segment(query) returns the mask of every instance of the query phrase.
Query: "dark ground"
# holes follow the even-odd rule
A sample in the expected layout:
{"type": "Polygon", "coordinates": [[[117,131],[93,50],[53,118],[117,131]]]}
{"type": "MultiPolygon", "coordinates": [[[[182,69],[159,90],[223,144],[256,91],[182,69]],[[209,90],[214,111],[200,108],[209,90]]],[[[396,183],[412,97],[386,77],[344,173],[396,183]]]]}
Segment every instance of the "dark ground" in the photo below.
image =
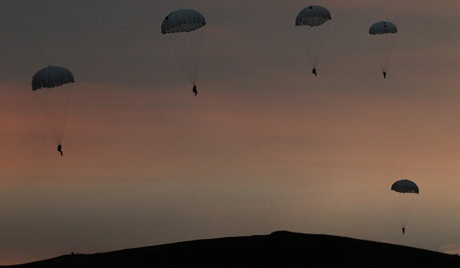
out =
{"type": "Polygon", "coordinates": [[[334,267],[389,267],[393,268],[404,267],[434,267],[438,268],[460,267],[460,257],[431,251],[396,245],[334,236],[293,233],[285,231],[278,231],[268,235],[223,238],[200,240],[123,250],[104,253],[67,255],[47,260],[12,266],[0,266],[1,267],[34,268],[44,267],[49,268],[60,267],[64,268],[83,267],[105,268],[128,267],[132,268],[145,267],[197,267],[201,268],[212,267],[287,267],[319,267],[323,268],[334,267]]]}

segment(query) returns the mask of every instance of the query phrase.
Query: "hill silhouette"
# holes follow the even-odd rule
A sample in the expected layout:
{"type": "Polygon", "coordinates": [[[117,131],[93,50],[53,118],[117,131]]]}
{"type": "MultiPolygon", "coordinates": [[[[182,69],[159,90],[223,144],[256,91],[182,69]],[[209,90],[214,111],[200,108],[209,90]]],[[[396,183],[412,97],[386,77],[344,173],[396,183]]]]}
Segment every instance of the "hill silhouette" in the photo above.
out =
{"type": "Polygon", "coordinates": [[[86,254],[72,254],[46,260],[18,265],[0,267],[31,268],[55,268],[94,267],[101,268],[128,267],[132,268],[149,267],[279,267],[320,267],[324,268],[333,267],[390,267],[394,268],[403,267],[444,267],[460,267],[460,257],[432,251],[390,244],[328,235],[305,234],[282,231],[278,231],[268,235],[262,235],[208,239],[175,243],[155,246],[121,250],[106,253],[86,254]]]}

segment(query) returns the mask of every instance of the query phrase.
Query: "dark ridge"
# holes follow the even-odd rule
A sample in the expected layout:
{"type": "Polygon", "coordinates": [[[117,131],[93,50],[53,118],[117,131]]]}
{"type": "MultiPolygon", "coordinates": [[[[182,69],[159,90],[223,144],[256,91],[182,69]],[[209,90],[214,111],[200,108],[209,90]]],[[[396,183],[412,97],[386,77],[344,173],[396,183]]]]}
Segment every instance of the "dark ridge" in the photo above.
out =
{"type": "Polygon", "coordinates": [[[128,267],[132,268],[155,267],[196,267],[200,268],[213,267],[242,267],[246,268],[261,267],[320,267],[324,268],[333,267],[370,267],[374,268],[385,267],[399,268],[415,267],[419,268],[428,267],[460,268],[460,257],[432,251],[384,243],[326,235],[304,234],[285,231],[277,231],[267,235],[260,235],[241,237],[232,237],[190,241],[154,246],[122,250],[104,253],[88,254],[70,254],[51,259],[18,265],[1,267],[30,268],[67,268],[88,267],[107,268],[128,267]]]}

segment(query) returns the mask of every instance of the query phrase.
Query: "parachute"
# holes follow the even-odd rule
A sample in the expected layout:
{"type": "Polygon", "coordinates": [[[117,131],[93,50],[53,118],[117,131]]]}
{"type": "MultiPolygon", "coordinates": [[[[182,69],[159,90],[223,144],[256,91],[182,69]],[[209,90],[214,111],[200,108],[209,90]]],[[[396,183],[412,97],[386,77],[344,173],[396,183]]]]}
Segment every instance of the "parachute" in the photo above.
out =
{"type": "Polygon", "coordinates": [[[392,51],[394,45],[395,37],[396,32],[397,34],[397,29],[396,25],[390,22],[386,21],[382,21],[373,24],[369,29],[369,33],[372,37],[373,45],[379,58],[379,60],[384,78],[386,78],[386,74],[389,61],[392,51]]]}
{"type": "Polygon", "coordinates": [[[181,9],[171,12],[169,15],[165,17],[161,26],[161,32],[169,37],[170,42],[176,56],[193,86],[193,90],[196,96],[196,84],[201,51],[202,33],[201,28],[206,25],[206,21],[203,15],[196,11],[191,9],[181,9]]]}
{"type": "Polygon", "coordinates": [[[51,66],[44,68],[39,71],[33,76],[32,83],[32,90],[34,91],[43,88],[52,88],[60,86],[69,83],[75,82],[73,74],[67,69],[62,67],[54,66],[51,66]]]}
{"type": "Polygon", "coordinates": [[[331,16],[329,10],[321,6],[317,5],[312,5],[307,7],[306,7],[300,11],[296,18],[296,26],[302,26],[303,35],[306,39],[304,45],[309,55],[310,61],[312,64],[312,73],[316,75],[316,69],[321,52],[327,29],[327,24],[323,26],[327,21],[331,20],[331,16]]]}
{"type": "Polygon", "coordinates": [[[161,29],[162,34],[173,33],[185,32],[189,32],[194,31],[204,26],[206,23],[204,16],[198,12],[194,10],[190,9],[180,9],[170,13],[164,20],[162,24],[161,29]]]}
{"type": "Polygon", "coordinates": [[[57,144],[61,146],[64,129],[64,127],[70,102],[70,90],[69,86],[64,86],[64,85],[75,82],[73,74],[67,69],[63,67],[53,66],[49,66],[38,71],[32,78],[32,90],[37,97],[44,112],[50,127],[54,135],[57,144]]]}
{"type": "Polygon", "coordinates": [[[414,193],[418,194],[419,193],[419,189],[417,185],[413,182],[409,180],[405,179],[406,180],[400,180],[396,182],[392,185],[391,190],[392,190],[399,193],[414,193]]]}
{"type": "Polygon", "coordinates": [[[406,223],[407,225],[407,220],[411,212],[413,204],[415,194],[419,194],[419,189],[417,185],[412,181],[405,179],[397,181],[391,186],[391,190],[395,192],[395,202],[398,209],[399,214],[401,222],[401,226],[403,234],[405,233],[406,223]]]}

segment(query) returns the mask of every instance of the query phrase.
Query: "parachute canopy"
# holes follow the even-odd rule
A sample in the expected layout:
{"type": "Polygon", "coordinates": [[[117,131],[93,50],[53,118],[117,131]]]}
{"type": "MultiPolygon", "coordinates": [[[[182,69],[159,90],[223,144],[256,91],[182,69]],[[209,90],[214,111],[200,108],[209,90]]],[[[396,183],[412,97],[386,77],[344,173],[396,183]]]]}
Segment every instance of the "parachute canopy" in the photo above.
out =
{"type": "Polygon", "coordinates": [[[418,194],[419,193],[419,189],[417,185],[413,182],[409,180],[405,179],[406,180],[401,180],[397,181],[392,185],[391,190],[401,193],[414,193],[418,194]]]}
{"type": "Polygon", "coordinates": [[[396,25],[390,22],[386,21],[382,21],[380,22],[375,23],[370,27],[369,32],[369,34],[373,35],[388,34],[392,34],[397,33],[397,29],[396,25]]]}
{"type": "Polygon", "coordinates": [[[40,70],[33,76],[32,83],[32,89],[33,91],[37,90],[41,88],[52,88],[60,86],[69,83],[75,82],[73,74],[67,69],[63,67],[54,66],[50,66],[40,70]]]}
{"type": "Polygon", "coordinates": [[[330,20],[331,20],[331,16],[329,10],[321,6],[317,5],[313,5],[306,7],[300,11],[296,18],[296,26],[302,26],[306,25],[312,27],[316,27],[321,25],[330,20]]]}
{"type": "Polygon", "coordinates": [[[194,10],[190,9],[181,9],[172,12],[167,16],[165,18],[161,26],[161,30],[162,34],[194,31],[206,25],[205,17],[200,13],[194,10]]]}

